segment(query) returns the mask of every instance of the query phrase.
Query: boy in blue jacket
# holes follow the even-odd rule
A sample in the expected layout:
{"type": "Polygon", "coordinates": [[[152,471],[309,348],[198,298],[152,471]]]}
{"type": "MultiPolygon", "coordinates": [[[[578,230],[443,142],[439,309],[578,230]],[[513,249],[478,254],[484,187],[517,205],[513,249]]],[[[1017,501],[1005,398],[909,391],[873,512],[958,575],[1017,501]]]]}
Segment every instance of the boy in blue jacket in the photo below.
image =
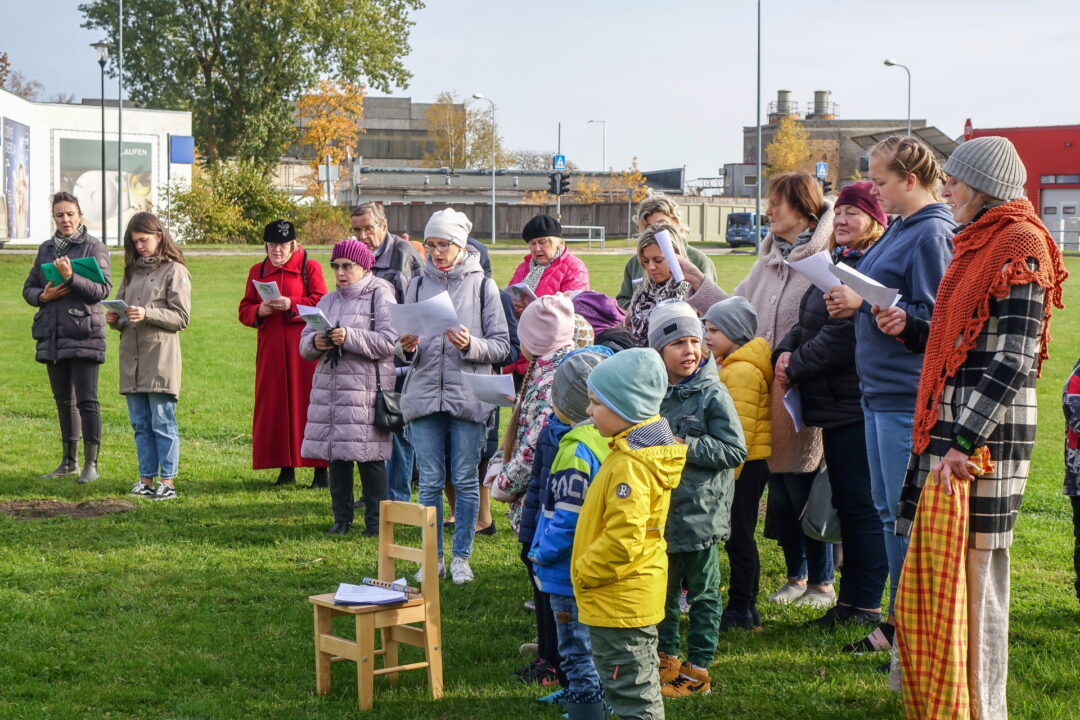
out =
{"type": "Polygon", "coordinates": [[[593,662],[588,628],[580,623],[570,575],[570,561],[579,511],[590,483],[610,451],[608,442],[588,420],[585,410],[588,405],[587,377],[593,368],[613,352],[606,347],[590,346],[570,353],[560,364],[555,375],[551,398],[556,421],[567,430],[560,437],[558,450],[540,494],[541,509],[529,554],[538,587],[547,595],[555,621],[562,667],[568,681],[567,687],[541,700],[565,705],[571,718],[586,717],[591,710],[606,715],[602,685],[593,662]]]}

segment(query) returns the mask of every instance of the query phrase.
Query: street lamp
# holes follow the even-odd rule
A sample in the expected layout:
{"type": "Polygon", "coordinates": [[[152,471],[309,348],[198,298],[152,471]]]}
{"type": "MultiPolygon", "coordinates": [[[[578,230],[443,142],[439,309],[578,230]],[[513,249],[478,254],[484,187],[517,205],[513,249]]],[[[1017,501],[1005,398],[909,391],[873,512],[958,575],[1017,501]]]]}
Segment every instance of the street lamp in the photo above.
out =
{"type": "Polygon", "coordinates": [[[907,92],[907,135],[912,136],[911,117],[911,75],[908,67],[891,59],[884,60],[884,65],[890,67],[900,67],[904,69],[907,74],[908,85],[907,92]]]}
{"type": "Polygon", "coordinates": [[[472,97],[478,100],[484,100],[490,103],[491,107],[491,173],[492,189],[491,212],[491,241],[494,246],[496,239],[496,177],[496,133],[495,110],[495,104],[493,100],[479,93],[474,93],[472,97]]]}
{"type": "Polygon", "coordinates": [[[100,100],[101,114],[101,242],[107,245],[106,234],[106,167],[105,124],[105,76],[104,72],[109,52],[111,46],[103,40],[90,45],[96,50],[98,63],[100,68],[101,84],[101,96],[100,100]]]}
{"type": "Polygon", "coordinates": [[[606,172],[608,168],[606,160],[606,128],[607,120],[589,120],[587,124],[592,124],[597,123],[602,124],[603,136],[602,171],[606,172]]]}

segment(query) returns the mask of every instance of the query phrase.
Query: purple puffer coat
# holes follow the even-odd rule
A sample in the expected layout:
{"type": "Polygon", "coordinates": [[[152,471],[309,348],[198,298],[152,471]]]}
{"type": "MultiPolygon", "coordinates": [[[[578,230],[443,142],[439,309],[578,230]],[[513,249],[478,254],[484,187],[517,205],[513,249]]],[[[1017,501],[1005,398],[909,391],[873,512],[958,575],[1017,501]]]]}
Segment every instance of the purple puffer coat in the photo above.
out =
{"type": "Polygon", "coordinates": [[[387,304],[396,302],[394,290],[390,284],[368,273],[357,282],[328,293],[317,304],[332,325],[348,330],[342,354],[335,367],[323,360],[325,354],[314,347],[315,331],[305,327],[300,340],[300,354],[306,359],[320,361],[314,375],[301,454],[306,458],[329,460],[376,461],[389,459],[391,454],[391,435],[374,427],[374,403],[376,392],[376,362],[384,389],[394,390],[394,366],[392,358],[398,334],[391,326],[387,304]],[[370,316],[374,296],[374,331],[370,316]]]}

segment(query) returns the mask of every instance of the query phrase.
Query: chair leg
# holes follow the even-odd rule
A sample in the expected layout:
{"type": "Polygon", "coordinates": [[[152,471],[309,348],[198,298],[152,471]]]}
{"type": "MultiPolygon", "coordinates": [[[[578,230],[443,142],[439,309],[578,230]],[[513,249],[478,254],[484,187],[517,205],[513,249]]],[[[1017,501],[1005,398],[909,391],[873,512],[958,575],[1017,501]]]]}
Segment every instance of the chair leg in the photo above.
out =
{"type": "MultiPolygon", "coordinates": [[[[381,629],[381,638],[383,653],[384,669],[399,665],[399,643],[393,639],[395,628],[390,627],[381,629]]],[[[399,678],[400,673],[390,673],[386,675],[390,682],[397,682],[399,678]]]]}
{"type": "Polygon", "coordinates": [[[432,699],[440,699],[443,695],[443,665],[441,635],[441,630],[438,622],[433,622],[429,619],[424,625],[425,647],[425,654],[428,664],[427,673],[432,699]]]}
{"type": "Polygon", "coordinates": [[[316,693],[322,695],[329,693],[331,688],[331,654],[323,651],[321,643],[321,636],[325,634],[332,634],[332,616],[329,609],[314,604],[314,634],[316,693]]]}
{"type": "Polygon", "coordinates": [[[356,615],[356,639],[358,647],[357,673],[358,677],[358,694],[359,710],[364,711],[370,709],[373,704],[373,692],[375,656],[375,637],[374,614],[356,615]]]}

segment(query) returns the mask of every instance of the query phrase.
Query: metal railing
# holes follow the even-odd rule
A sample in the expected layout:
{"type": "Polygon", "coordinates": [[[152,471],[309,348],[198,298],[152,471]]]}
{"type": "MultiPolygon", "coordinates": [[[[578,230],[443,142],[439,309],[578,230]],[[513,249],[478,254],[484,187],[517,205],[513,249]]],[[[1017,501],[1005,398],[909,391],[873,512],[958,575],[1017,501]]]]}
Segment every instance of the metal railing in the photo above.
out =
{"type": "Polygon", "coordinates": [[[591,249],[594,242],[598,243],[601,250],[605,249],[606,230],[604,226],[580,226],[562,225],[564,235],[562,239],[566,242],[584,242],[588,243],[587,248],[591,249]],[[585,231],[587,237],[567,237],[567,230],[585,231]]]}

